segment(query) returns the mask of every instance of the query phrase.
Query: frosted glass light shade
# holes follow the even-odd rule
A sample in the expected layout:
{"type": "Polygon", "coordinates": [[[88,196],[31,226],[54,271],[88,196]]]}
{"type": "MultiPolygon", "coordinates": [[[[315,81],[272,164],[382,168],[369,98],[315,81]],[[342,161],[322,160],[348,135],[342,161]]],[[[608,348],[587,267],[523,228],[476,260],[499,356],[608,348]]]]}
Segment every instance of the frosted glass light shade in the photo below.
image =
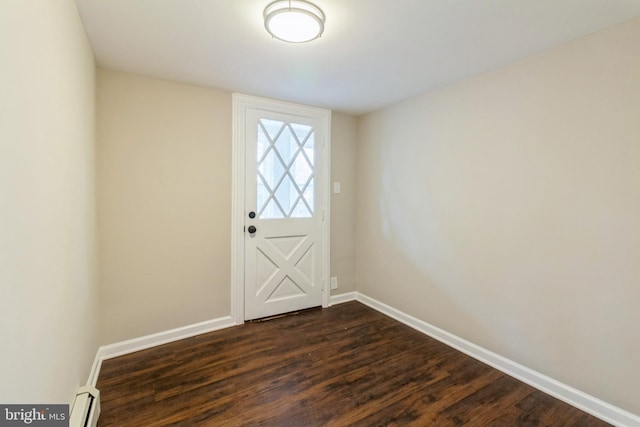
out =
{"type": "Polygon", "coordinates": [[[311,41],[319,37],[323,33],[324,29],[325,16],[321,9],[311,3],[304,0],[279,0],[269,4],[264,11],[264,24],[267,31],[274,37],[281,40],[294,43],[301,43],[311,41]]]}

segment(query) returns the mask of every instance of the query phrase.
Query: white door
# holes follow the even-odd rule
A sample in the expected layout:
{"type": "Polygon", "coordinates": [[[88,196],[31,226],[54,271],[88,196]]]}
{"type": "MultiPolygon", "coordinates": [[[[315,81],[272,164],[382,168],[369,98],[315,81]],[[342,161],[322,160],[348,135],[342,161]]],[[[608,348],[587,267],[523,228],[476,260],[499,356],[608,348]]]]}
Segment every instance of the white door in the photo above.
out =
{"type": "Polygon", "coordinates": [[[325,127],[321,117],[257,108],[247,108],[245,112],[245,130],[244,251],[244,319],[249,320],[321,305],[323,301],[323,229],[327,206],[325,191],[326,182],[325,153],[325,127]]]}

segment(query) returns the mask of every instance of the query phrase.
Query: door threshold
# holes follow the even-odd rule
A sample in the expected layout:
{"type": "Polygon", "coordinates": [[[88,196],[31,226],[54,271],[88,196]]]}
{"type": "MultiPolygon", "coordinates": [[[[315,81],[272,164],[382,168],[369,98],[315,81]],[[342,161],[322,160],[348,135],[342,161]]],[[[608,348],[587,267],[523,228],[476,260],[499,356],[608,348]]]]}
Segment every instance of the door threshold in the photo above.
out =
{"type": "Polygon", "coordinates": [[[256,319],[248,320],[245,322],[252,323],[256,323],[263,322],[280,318],[293,316],[322,308],[321,306],[316,306],[318,307],[313,307],[305,309],[284,313],[265,317],[256,319]]]}

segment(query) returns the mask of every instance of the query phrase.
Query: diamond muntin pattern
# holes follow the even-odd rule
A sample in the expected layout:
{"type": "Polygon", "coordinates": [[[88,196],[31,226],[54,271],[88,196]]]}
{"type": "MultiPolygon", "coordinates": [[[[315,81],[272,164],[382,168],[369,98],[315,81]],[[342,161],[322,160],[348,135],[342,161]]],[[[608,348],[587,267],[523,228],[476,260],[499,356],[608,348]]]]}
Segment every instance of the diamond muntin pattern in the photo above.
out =
{"type": "Polygon", "coordinates": [[[313,216],[314,208],[314,156],[315,134],[312,126],[266,119],[262,119],[258,122],[257,175],[257,202],[259,217],[263,219],[284,218],[308,218],[313,216]]]}

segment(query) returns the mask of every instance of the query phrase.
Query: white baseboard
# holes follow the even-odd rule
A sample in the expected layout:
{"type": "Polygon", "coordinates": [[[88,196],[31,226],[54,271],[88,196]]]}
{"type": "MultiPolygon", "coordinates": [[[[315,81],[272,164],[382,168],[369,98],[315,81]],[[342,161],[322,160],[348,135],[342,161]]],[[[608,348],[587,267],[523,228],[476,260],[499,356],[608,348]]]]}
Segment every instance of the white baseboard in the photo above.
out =
{"type": "Polygon", "coordinates": [[[527,384],[609,423],[621,427],[640,427],[640,417],[627,411],[578,390],[540,373],[481,347],[419,319],[409,315],[365,295],[355,292],[356,300],[433,338],[505,373],[527,384]]]}
{"type": "Polygon", "coordinates": [[[89,375],[86,385],[91,386],[95,388],[96,386],[103,359],[100,356],[100,348],[98,348],[89,375]]]}
{"type": "Polygon", "coordinates": [[[206,333],[234,326],[236,326],[235,319],[230,316],[220,318],[211,320],[141,337],[112,344],[100,347],[97,352],[88,380],[87,384],[95,387],[101,366],[103,360],[113,358],[168,343],[206,333]]]}
{"type": "Polygon", "coordinates": [[[357,300],[358,293],[356,292],[347,292],[349,293],[344,293],[336,295],[332,295],[330,298],[329,306],[357,300]]]}

